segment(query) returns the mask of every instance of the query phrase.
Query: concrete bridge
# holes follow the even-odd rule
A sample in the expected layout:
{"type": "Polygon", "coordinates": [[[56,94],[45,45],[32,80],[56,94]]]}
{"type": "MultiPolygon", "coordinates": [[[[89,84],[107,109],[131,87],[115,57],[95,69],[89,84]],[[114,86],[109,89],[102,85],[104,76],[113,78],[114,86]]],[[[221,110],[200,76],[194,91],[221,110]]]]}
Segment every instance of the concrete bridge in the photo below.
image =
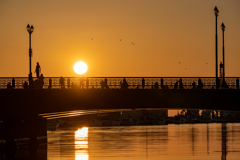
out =
{"type": "MultiPolygon", "coordinates": [[[[34,132],[39,136],[46,136],[46,121],[40,117],[45,117],[50,114],[54,114],[69,115],[70,111],[79,111],[96,113],[100,110],[117,111],[128,109],[196,109],[204,110],[206,109],[215,110],[240,111],[240,97],[239,82],[237,77],[226,78],[227,82],[227,87],[217,86],[214,78],[205,78],[201,77],[201,84],[198,77],[174,77],[168,78],[164,77],[136,77],[132,78],[126,77],[127,87],[122,87],[124,77],[108,77],[106,83],[106,78],[102,77],[94,78],[89,77],[80,82],[80,78],[63,78],[66,83],[60,85],[60,77],[51,78],[53,86],[49,87],[49,82],[50,78],[44,78],[44,84],[41,90],[38,86],[35,88],[29,88],[23,89],[23,83],[29,79],[25,78],[14,78],[15,86],[12,82],[13,78],[0,78],[0,110],[1,108],[0,117],[0,139],[5,139],[10,132],[17,138],[28,137],[34,132]],[[73,87],[69,85],[69,81],[73,83],[73,87]],[[8,90],[6,84],[11,87],[8,90]],[[196,83],[194,88],[193,82],[196,83]],[[154,84],[158,83],[158,86],[154,84]]],[[[40,79],[34,79],[36,82],[40,79]]]]}
{"type": "Polygon", "coordinates": [[[104,109],[142,109],[149,108],[172,109],[202,109],[240,111],[240,90],[234,89],[182,89],[175,90],[165,89],[160,90],[150,89],[136,89],[132,90],[128,89],[88,89],[48,89],[37,89],[15,90],[0,90],[0,97],[1,105],[0,120],[7,119],[34,117],[38,116],[40,114],[58,112],[62,112],[78,110],[91,110],[95,109],[99,110],[104,109]]]}

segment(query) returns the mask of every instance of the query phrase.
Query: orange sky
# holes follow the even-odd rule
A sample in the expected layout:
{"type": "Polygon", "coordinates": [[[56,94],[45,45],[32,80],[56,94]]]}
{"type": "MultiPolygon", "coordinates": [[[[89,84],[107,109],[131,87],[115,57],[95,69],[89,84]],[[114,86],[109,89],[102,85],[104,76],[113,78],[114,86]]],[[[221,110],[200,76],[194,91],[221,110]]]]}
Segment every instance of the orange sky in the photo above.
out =
{"type": "Polygon", "coordinates": [[[28,56],[29,42],[29,36],[26,30],[27,24],[33,25],[35,29],[32,35],[32,47],[33,51],[32,64],[32,70],[35,70],[36,62],[40,63],[44,77],[57,76],[78,76],[73,69],[73,65],[78,61],[84,61],[88,66],[88,70],[83,76],[202,76],[215,76],[215,17],[213,10],[216,4],[220,12],[218,19],[219,51],[219,62],[222,58],[222,32],[220,28],[221,23],[224,22],[226,27],[225,36],[225,46],[226,76],[240,76],[239,68],[240,50],[240,0],[213,0],[209,1],[197,0],[125,0],[118,1],[108,0],[44,0],[38,1],[26,0],[22,1],[16,0],[1,0],[0,3],[0,52],[1,56],[0,63],[0,77],[12,77],[27,76],[29,72],[29,60],[28,56]]]}

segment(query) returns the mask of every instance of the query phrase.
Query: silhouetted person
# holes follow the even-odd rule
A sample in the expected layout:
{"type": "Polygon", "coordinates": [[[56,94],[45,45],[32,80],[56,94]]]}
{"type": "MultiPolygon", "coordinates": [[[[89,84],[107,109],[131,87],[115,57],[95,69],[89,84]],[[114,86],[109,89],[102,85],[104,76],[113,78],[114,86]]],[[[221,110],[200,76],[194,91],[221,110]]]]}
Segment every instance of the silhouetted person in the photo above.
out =
{"type": "Polygon", "coordinates": [[[84,80],[85,80],[84,76],[80,78],[80,89],[83,89],[84,87],[84,80]]]}
{"type": "Polygon", "coordinates": [[[34,74],[36,71],[36,77],[39,78],[39,74],[41,73],[41,68],[38,62],[37,63],[36,68],[34,74]]]}
{"type": "Polygon", "coordinates": [[[67,81],[67,86],[69,90],[70,88],[70,78],[68,78],[67,81]]]}
{"type": "Polygon", "coordinates": [[[28,83],[25,81],[23,85],[24,89],[27,89],[28,87],[28,83]]]}
{"type": "Polygon", "coordinates": [[[154,89],[153,81],[152,83],[151,87],[152,85],[151,89],[154,89]]]}
{"type": "Polygon", "coordinates": [[[108,87],[107,82],[107,78],[106,79],[105,77],[104,86],[107,90],[108,87]]]}
{"type": "Polygon", "coordinates": [[[174,89],[178,89],[178,80],[174,85],[174,89]]]}
{"type": "Polygon", "coordinates": [[[66,88],[64,86],[64,79],[61,75],[60,79],[60,83],[61,89],[62,89],[66,88]]]}
{"type": "Polygon", "coordinates": [[[183,85],[181,77],[179,80],[179,89],[183,89],[183,85]]]}
{"type": "Polygon", "coordinates": [[[52,87],[52,79],[50,77],[49,82],[48,90],[49,89],[53,88],[52,87]]]}
{"type": "Polygon", "coordinates": [[[217,78],[216,83],[216,88],[219,89],[220,85],[220,80],[221,79],[217,78]]]}
{"type": "Polygon", "coordinates": [[[159,89],[159,85],[157,81],[154,85],[155,90],[156,89],[159,89]]]}
{"type": "Polygon", "coordinates": [[[228,83],[227,85],[226,80],[224,84],[226,88],[229,88],[228,83]]]}
{"type": "Polygon", "coordinates": [[[121,89],[127,89],[128,88],[128,84],[125,78],[124,77],[122,84],[120,82],[121,86],[121,89]]]}
{"type": "Polygon", "coordinates": [[[102,80],[100,81],[101,89],[104,89],[104,81],[102,80]]]}
{"type": "Polygon", "coordinates": [[[71,89],[75,89],[74,81],[73,83],[72,81],[71,88],[71,89]]]}
{"type": "Polygon", "coordinates": [[[239,79],[237,77],[236,82],[236,86],[238,90],[239,88],[239,79]]]}
{"type": "Polygon", "coordinates": [[[229,88],[226,82],[227,81],[222,81],[222,87],[227,88],[229,88]]]}
{"type": "Polygon", "coordinates": [[[161,79],[161,89],[165,88],[164,87],[164,82],[162,77],[161,79]]]}
{"type": "Polygon", "coordinates": [[[13,160],[15,159],[15,155],[17,150],[17,146],[15,141],[13,137],[13,135],[12,137],[11,135],[7,137],[5,145],[5,149],[6,159],[9,160],[13,160]]]}
{"type": "Polygon", "coordinates": [[[146,79],[142,78],[142,87],[144,90],[145,86],[145,80],[146,79]]]}
{"type": "Polygon", "coordinates": [[[7,85],[7,89],[12,89],[12,88],[10,81],[7,85]]]}
{"type": "Polygon", "coordinates": [[[87,90],[89,87],[89,80],[90,79],[86,78],[86,84],[87,90]]]}
{"type": "Polygon", "coordinates": [[[44,77],[42,73],[41,76],[39,78],[39,86],[42,90],[44,83],[44,77]]]}
{"type": "Polygon", "coordinates": [[[203,87],[203,84],[200,78],[198,80],[198,84],[197,88],[200,89],[204,88],[203,87]]]}
{"type": "Polygon", "coordinates": [[[195,88],[196,90],[196,85],[194,81],[193,81],[192,85],[194,90],[195,88]]]}
{"type": "Polygon", "coordinates": [[[166,89],[169,89],[168,85],[167,84],[163,87],[166,89]]]}
{"type": "Polygon", "coordinates": [[[29,146],[30,156],[32,158],[36,158],[37,156],[38,145],[39,146],[38,140],[35,134],[32,134],[29,140],[29,144],[28,148],[29,146]]]}
{"type": "Polygon", "coordinates": [[[15,87],[15,79],[13,77],[12,82],[12,89],[16,88],[15,87]]]}

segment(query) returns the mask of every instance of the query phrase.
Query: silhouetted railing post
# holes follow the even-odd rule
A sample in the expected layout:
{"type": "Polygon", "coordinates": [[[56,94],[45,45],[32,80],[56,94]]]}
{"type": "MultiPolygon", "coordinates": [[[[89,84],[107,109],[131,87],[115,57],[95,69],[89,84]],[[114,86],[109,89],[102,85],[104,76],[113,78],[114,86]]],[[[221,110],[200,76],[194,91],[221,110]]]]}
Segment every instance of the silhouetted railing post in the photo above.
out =
{"type": "Polygon", "coordinates": [[[87,90],[89,87],[89,80],[90,79],[86,78],[86,84],[87,90]]]}
{"type": "Polygon", "coordinates": [[[29,88],[33,88],[33,82],[32,73],[30,73],[28,78],[29,82],[29,88]]]}
{"type": "Polygon", "coordinates": [[[67,88],[70,89],[70,78],[68,78],[67,81],[67,88]]]}
{"type": "Polygon", "coordinates": [[[146,79],[142,78],[142,86],[143,90],[145,86],[145,80],[146,79]]]}
{"type": "Polygon", "coordinates": [[[65,84],[64,79],[61,75],[59,82],[60,82],[60,88],[63,89],[65,88],[65,84]]]}
{"type": "Polygon", "coordinates": [[[80,89],[84,89],[84,83],[85,79],[86,78],[82,77],[80,79],[80,89]]]}
{"type": "Polygon", "coordinates": [[[238,90],[239,88],[239,79],[237,77],[236,82],[236,86],[238,90]]]}

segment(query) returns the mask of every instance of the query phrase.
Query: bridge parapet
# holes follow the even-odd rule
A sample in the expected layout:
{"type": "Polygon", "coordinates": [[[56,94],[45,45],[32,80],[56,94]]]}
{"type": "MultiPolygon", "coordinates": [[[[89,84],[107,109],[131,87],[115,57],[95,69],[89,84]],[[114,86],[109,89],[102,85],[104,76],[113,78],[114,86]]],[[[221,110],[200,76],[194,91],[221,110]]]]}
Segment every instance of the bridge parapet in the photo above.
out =
{"type": "MultiPolygon", "coordinates": [[[[48,89],[63,89],[61,88],[70,89],[127,89],[199,89],[216,89],[216,77],[62,77],[62,81],[60,77],[44,77],[43,82],[43,86],[39,88],[48,89]]],[[[222,78],[219,79],[219,88],[239,89],[239,77],[225,77],[226,85],[222,87],[222,78]]],[[[29,84],[28,77],[14,77],[15,85],[14,89],[23,89],[25,81],[29,84]]],[[[7,85],[9,84],[13,87],[13,83],[12,81],[13,77],[0,77],[0,89],[7,89],[7,85]]],[[[34,83],[40,80],[37,78],[33,78],[34,83]]]]}

